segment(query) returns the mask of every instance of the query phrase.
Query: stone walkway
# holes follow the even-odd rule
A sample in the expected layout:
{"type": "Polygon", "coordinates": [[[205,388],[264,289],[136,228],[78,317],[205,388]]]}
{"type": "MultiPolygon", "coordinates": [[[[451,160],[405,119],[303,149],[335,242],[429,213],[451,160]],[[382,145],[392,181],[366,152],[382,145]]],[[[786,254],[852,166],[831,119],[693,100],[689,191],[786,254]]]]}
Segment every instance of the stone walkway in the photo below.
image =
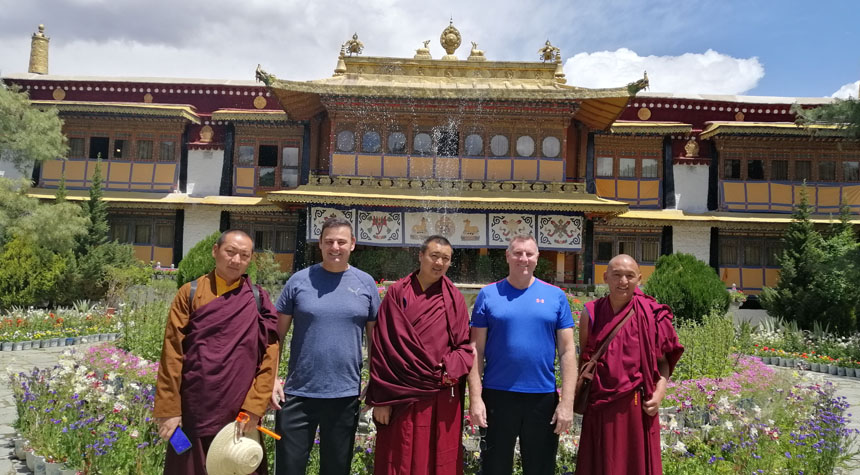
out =
{"type": "MultiPolygon", "coordinates": [[[[13,457],[14,448],[11,443],[14,432],[12,425],[16,417],[16,411],[12,392],[10,386],[6,380],[6,369],[10,368],[15,371],[28,371],[36,367],[42,368],[54,365],[57,361],[60,354],[68,348],[52,348],[10,352],[0,352],[0,378],[4,379],[0,387],[0,475],[10,475],[29,472],[25,465],[13,457]]],[[[837,395],[846,397],[852,408],[849,412],[851,414],[849,427],[860,430],[860,380],[814,373],[828,381],[832,381],[837,387],[837,395]]],[[[844,473],[853,475],[860,475],[860,466],[844,473]]],[[[82,345],[73,348],[83,348],[89,345],[82,345]]]]}

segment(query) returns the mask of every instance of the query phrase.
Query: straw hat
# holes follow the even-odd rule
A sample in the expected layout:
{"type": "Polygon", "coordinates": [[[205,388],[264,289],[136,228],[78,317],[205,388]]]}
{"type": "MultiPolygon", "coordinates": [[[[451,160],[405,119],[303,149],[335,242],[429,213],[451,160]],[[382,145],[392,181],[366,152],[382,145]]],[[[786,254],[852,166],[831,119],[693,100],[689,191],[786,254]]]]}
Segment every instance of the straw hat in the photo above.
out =
{"type": "Polygon", "coordinates": [[[263,450],[259,440],[259,434],[255,429],[240,437],[236,436],[237,431],[236,422],[231,422],[219,431],[211,443],[206,460],[206,468],[208,475],[247,475],[254,472],[263,460],[263,450]]]}

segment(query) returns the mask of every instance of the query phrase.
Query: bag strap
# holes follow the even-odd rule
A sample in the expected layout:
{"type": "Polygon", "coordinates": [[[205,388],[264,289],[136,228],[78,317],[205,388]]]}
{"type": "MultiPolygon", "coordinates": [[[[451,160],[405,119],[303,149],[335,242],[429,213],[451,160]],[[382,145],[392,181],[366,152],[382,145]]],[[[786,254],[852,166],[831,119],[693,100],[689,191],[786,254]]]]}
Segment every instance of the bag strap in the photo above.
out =
{"type": "MultiPolygon", "coordinates": [[[[192,307],[192,303],[196,292],[198,283],[196,279],[190,282],[189,307],[189,316],[191,313],[192,307]]],[[[258,311],[261,312],[262,306],[259,288],[257,285],[252,283],[252,290],[258,311]]]]}
{"type": "Polygon", "coordinates": [[[616,335],[624,325],[632,316],[634,313],[634,308],[633,305],[623,320],[617,324],[601,345],[599,349],[594,353],[590,359],[590,361],[594,361],[597,362],[603,355],[608,348],[609,344],[616,335]]]}

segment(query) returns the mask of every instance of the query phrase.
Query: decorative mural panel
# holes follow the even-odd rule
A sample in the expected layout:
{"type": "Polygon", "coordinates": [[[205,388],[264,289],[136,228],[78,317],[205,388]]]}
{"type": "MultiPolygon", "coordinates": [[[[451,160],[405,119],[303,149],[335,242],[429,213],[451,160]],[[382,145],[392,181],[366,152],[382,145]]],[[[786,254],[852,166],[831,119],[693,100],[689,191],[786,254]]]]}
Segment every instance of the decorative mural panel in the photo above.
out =
{"type": "Polygon", "coordinates": [[[353,223],[357,242],[364,245],[414,247],[422,244],[427,237],[436,234],[445,236],[455,248],[506,248],[511,237],[518,234],[527,234],[535,236],[541,250],[578,251],[582,249],[584,218],[580,215],[543,215],[521,214],[479,213],[396,212],[356,209],[343,209],[324,207],[310,207],[307,231],[307,241],[318,241],[324,221],[333,217],[342,217],[353,223]]]}
{"type": "Polygon", "coordinates": [[[574,250],[582,250],[583,218],[580,216],[550,215],[543,216],[538,216],[538,231],[537,240],[540,248],[574,250]]]}
{"type": "Polygon", "coordinates": [[[308,221],[307,239],[311,241],[318,241],[321,233],[322,224],[328,219],[336,217],[346,218],[355,228],[355,210],[351,209],[343,210],[334,208],[310,207],[310,218],[308,221]]]}
{"type": "Polygon", "coordinates": [[[454,246],[467,247],[487,247],[487,235],[486,214],[478,213],[469,214],[459,213],[435,213],[405,212],[404,242],[408,245],[420,245],[428,237],[435,234],[444,235],[454,246]]]}
{"type": "Polygon", "coordinates": [[[381,245],[402,245],[403,239],[403,218],[402,213],[397,212],[365,211],[357,210],[358,222],[356,236],[358,244],[381,245]]]}
{"type": "Polygon", "coordinates": [[[513,214],[489,214],[489,243],[490,247],[507,247],[511,237],[520,234],[524,234],[535,235],[535,215],[513,214]]]}

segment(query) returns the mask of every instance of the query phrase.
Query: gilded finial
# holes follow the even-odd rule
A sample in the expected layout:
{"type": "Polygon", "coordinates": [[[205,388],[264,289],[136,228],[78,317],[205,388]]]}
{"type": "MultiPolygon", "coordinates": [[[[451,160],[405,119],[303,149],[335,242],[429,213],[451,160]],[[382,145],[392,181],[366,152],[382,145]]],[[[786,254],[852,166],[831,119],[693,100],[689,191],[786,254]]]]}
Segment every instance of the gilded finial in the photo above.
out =
{"type": "Polygon", "coordinates": [[[334,75],[337,76],[345,74],[347,70],[345,62],[346,48],[346,44],[341,46],[341,47],[336,67],[334,71],[334,75]]]}
{"type": "Polygon", "coordinates": [[[540,57],[543,62],[548,62],[552,61],[556,62],[560,62],[560,49],[556,47],[551,44],[550,40],[547,40],[544,47],[540,48],[538,51],[540,57]]]}
{"type": "Polygon", "coordinates": [[[440,43],[447,54],[441,59],[446,60],[455,60],[459,59],[453,54],[461,44],[462,39],[459,31],[453,25],[453,19],[451,19],[449,26],[443,31],[440,37],[440,43]]]}
{"type": "Polygon", "coordinates": [[[699,147],[694,137],[690,137],[688,141],[685,145],[685,156],[688,158],[698,158],[699,151],[699,147]]]}
{"type": "Polygon", "coordinates": [[[484,51],[480,50],[476,42],[472,41],[472,48],[468,57],[468,61],[487,61],[485,56],[484,51]]]}
{"type": "Polygon", "coordinates": [[[351,56],[354,54],[358,55],[362,53],[364,47],[363,43],[359,40],[356,32],[352,37],[353,38],[345,43],[346,52],[351,56]]]}
{"type": "Polygon", "coordinates": [[[30,57],[28,72],[38,74],[48,74],[48,65],[49,43],[50,39],[45,34],[45,25],[39,24],[37,32],[32,35],[30,57]]]}

